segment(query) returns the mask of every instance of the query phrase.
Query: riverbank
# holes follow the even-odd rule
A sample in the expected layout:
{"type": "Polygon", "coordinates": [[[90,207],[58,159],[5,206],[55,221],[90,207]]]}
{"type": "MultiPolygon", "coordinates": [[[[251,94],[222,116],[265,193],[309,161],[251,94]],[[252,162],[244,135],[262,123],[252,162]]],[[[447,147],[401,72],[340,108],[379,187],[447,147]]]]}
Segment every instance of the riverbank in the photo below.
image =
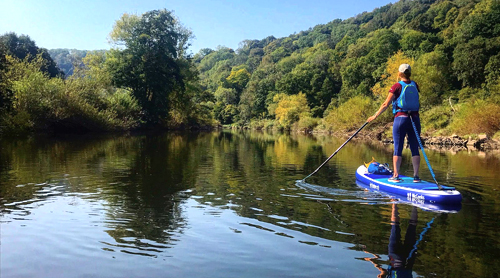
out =
{"type": "MultiPolygon", "coordinates": [[[[468,138],[463,138],[457,135],[445,136],[428,136],[422,135],[421,140],[422,144],[428,148],[435,149],[451,149],[456,150],[469,149],[481,151],[496,150],[500,150],[500,140],[490,138],[486,135],[477,135],[477,138],[473,138],[472,136],[468,136],[468,138]]],[[[386,129],[377,129],[364,132],[360,132],[356,137],[368,140],[378,139],[377,140],[385,144],[393,144],[392,135],[390,138],[386,133],[386,129]]],[[[350,136],[353,132],[338,134],[333,134],[336,136],[341,136],[345,137],[350,136]]]]}
{"type": "MultiPolygon", "coordinates": [[[[477,135],[474,139],[471,135],[467,138],[463,138],[457,135],[445,136],[424,136],[420,137],[422,142],[427,148],[436,149],[448,149],[457,151],[460,150],[476,150],[481,151],[496,150],[500,150],[500,140],[494,139],[484,135],[477,135]]],[[[375,139],[385,144],[393,144],[392,136],[387,134],[388,129],[381,127],[379,127],[374,129],[361,131],[355,138],[370,141],[375,139]]],[[[303,130],[289,130],[289,132],[293,132],[316,135],[325,134],[336,137],[344,137],[346,138],[352,135],[355,131],[347,132],[335,132],[320,130],[309,130],[305,129],[303,130]]],[[[225,126],[218,126],[219,129],[235,129],[258,130],[269,130],[267,129],[253,129],[249,127],[225,126]]]]}
{"type": "MultiPolygon", "coordinates": [[[[465,149],[470,150],[486,151],[491,150],[500,150],[500,140],[495,138],[491,138],[483,134],[473,136],[475,137],[469,136],[464,138],[454,134],[449,136],[427,136],[425,135],[421,136],[422,144],[428,148],[435,149],[446,149],[461,150],[465,149]]],[[[388,131],[387,127],[380,126],[376,128],[367,130],[362,130],[355,138],[369,141],[375,139],[385,144],[393,144],[392,136],[388,131]]],[[[344,137],[346,138],[352,135],[356,131],[346,132],[335,132],[316,130],[297,130],[293,131],[306,134],[328,134],[337,137],[344,137]]]]}

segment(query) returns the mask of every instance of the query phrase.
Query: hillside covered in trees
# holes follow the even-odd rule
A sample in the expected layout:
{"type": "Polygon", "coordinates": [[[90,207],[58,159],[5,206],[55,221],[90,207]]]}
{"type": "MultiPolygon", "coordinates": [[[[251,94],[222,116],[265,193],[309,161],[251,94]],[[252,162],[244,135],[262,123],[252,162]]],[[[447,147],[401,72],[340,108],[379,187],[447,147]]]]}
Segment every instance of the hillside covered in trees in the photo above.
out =
{"type": "MultiPolygon", "coordinates": [[[[18,55],[12,42],[13,33],[0,37],[0,89],[2,121],[0,125],[3,130],[107,130],[143,127],[160,127],[173,128],[214,126],[219,124],[261,129],[265,128],[343,132],[357,128],[374,113],[385,98],[390,87],[396,81],[397,67],[402,63],[409,63],[413,68],[412,77],[419,85],[421,92],[421,112],[424,132],[430,135],[455,133],[462,136],[484,133],[500,138],[500,2],[495,0],[411,0],[403,0],[344,20],[337,19],[283,38],[268,37],[261,40],[244,40],[236,50],[221,46],[216,49],[203,49],[194,55],[187,53],[192,33],[168,10],[151,11],[140,16],[125,14],[116,23],[110,35],[116,49],[90,53],[65,50],[50,50],[52,58],[43,56],[44,49],[30,55],[18,55]],[[48,73],[44,68],[55,60],[65,75],[48,73]]],[[[370,127],[385,126],[392,119],[388,112],[370,127]]]]}
{"type": "MultiPolygon", "coordinates": [[[[61,71],[66,75],[64,76],[69,76],[73,74],[75,67],[79,67],[83,66],[83,58],[85,58],[88,53],[92,53],[92,51],[72,49],[49,49],[48,52],[61,71]]],[[[104,50],[97,52],[106,52],[104,50]]]]}
{"type": "MultiPolygon", "coordinates": [[[[500,2],[492,0],[475,1],[471,0],[441,1],[419,0],[415,1],[400,1],[345,20],[335,20],[283,38],[268,37],[262,40],[244,40],[237,51],[222,46],[216,50],[204,49],[194,56],[200,73],[200,81],[204,89],[214,95],[215,101],[212,107],[216,119],[224,124],[235,124],[259,127],[277,126],[282,128],[309,129],[342,131],[356,128],[362,125],[366,118],[374,113],[385,98],[391,85],[397,81],[397,69],[400,63],[409,63],[413,68],[412,77],[420,85],[424,127],[427,132],[458,133],[462,135],[483,132],[492,135],[500,129],[500,88],[500,2]]],[[[391,114],[387,112],[385,122],[390,120],[391,114]]]]}

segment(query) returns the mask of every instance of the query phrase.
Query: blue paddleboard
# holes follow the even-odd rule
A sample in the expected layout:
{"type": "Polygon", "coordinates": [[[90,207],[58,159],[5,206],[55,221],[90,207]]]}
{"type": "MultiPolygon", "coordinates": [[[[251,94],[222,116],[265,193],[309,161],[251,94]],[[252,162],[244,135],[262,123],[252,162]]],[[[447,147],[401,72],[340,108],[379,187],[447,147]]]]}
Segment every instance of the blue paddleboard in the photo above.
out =
{"type": "Polygon", "coordinates": [[[415,184],[412,177],[409,177],[400,175],[402,182],[392,182],[388,181],[389,175],[372,174],[368,173],[367,169],[363,164],[356,170],[356,179],[368,188],[387,193],[391,195],[395,195],[400,199],[410,202],[420,204],[428,203],[431,204],[460,204],[462,199],[461,193],[453,187],[445,186],[440,190],[435,183],[424,181],[415,184]]]}

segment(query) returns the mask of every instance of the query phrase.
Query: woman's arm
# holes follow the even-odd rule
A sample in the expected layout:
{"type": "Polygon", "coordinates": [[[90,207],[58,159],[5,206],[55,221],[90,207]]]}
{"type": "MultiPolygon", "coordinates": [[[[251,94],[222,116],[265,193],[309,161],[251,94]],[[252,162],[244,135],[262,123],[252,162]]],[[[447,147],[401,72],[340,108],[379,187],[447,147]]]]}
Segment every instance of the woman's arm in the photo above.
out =
{"type": "Polygon", "coordinates": [[[367,119],[367,122],[370,122],[374,120],[375,119],[387,109],[392,102],[394,98],[394,94],[390,92],[387,97],[386,99],[377,112],[372,116],[367,119]]]}

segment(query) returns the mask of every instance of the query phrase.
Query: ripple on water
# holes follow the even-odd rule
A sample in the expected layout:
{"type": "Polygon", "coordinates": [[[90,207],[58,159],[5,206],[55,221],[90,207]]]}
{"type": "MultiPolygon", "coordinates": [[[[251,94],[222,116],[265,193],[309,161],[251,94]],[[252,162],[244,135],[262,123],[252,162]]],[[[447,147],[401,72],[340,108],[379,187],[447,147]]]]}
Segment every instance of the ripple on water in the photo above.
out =
{"type": "Polygon", "coordinates": [[[385,194],[378,192],[371,191],[365,190],[348,190],[336,188],[325,187],[317,185],[309,184],[299,180],[296,184],[298,187],[303,189],[307,191],[314,191],[320,194],[301,193],[297,193],[307,199],[319,201],[331,201],[352,202],[364,204],[375,205],[383,204],[392,203],[391,198],[385,194]],[[324,196],[326,195],[330,196],[334,196],[337,198],[329,198],[324,196]]]}

